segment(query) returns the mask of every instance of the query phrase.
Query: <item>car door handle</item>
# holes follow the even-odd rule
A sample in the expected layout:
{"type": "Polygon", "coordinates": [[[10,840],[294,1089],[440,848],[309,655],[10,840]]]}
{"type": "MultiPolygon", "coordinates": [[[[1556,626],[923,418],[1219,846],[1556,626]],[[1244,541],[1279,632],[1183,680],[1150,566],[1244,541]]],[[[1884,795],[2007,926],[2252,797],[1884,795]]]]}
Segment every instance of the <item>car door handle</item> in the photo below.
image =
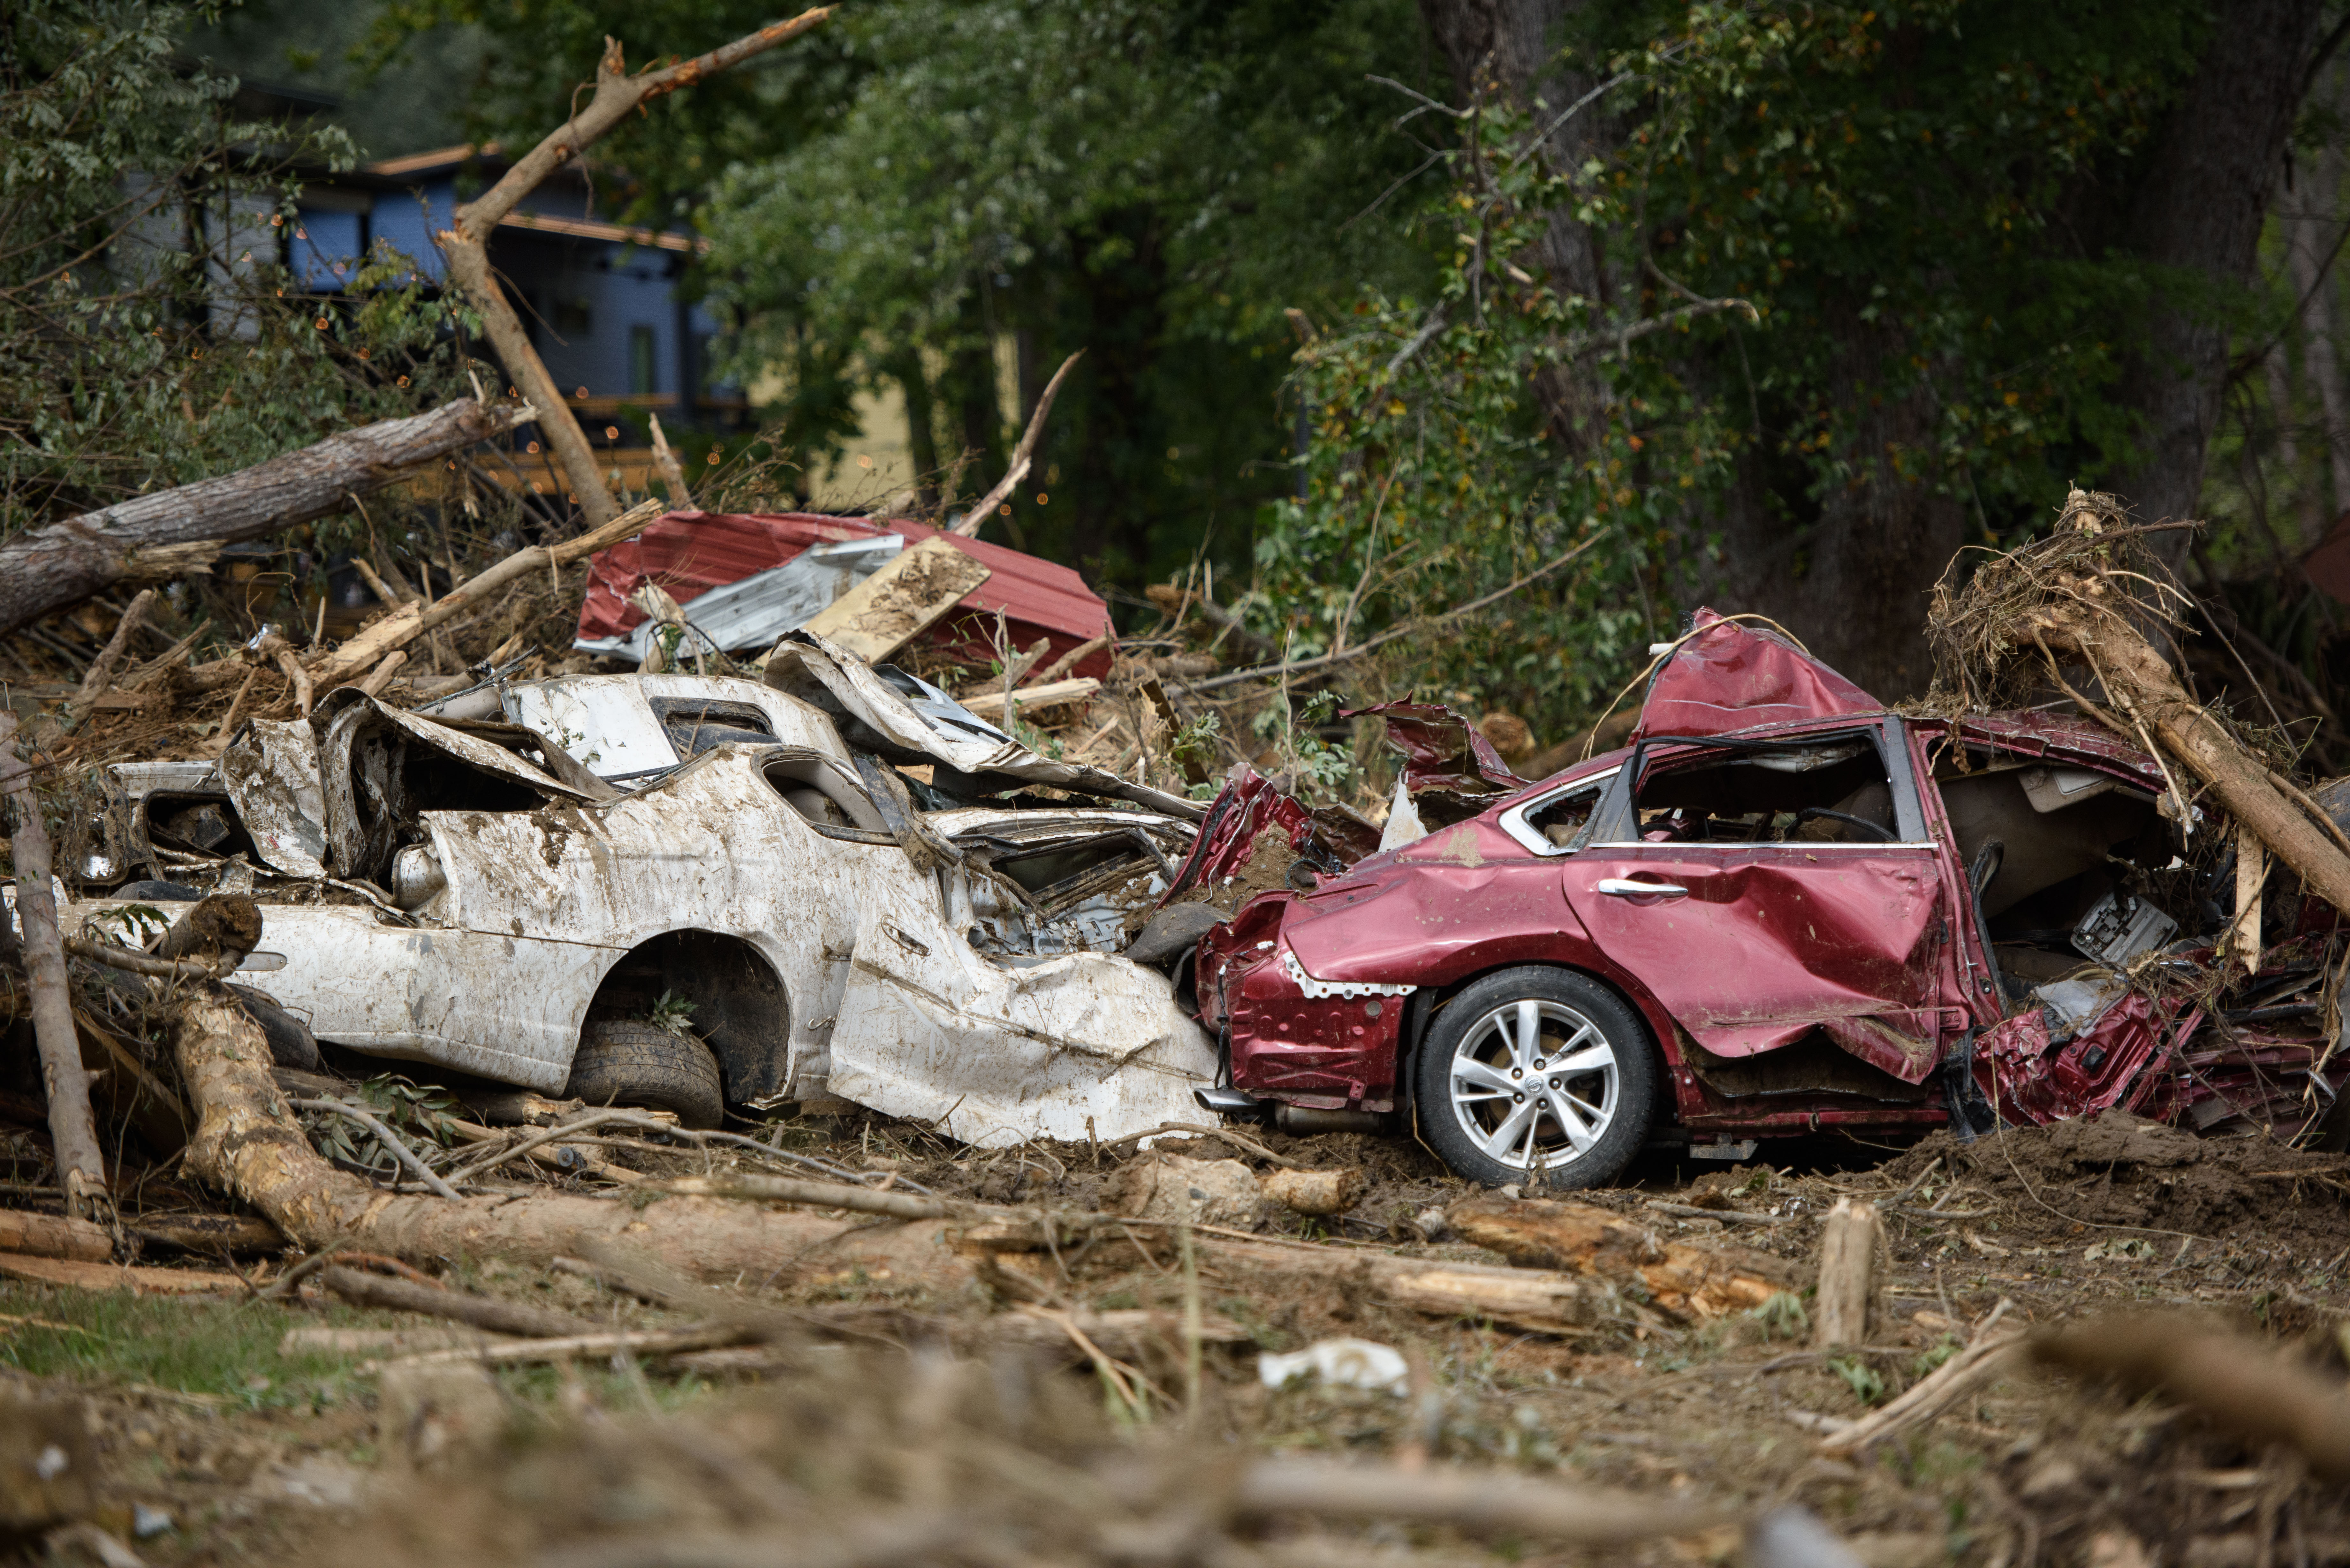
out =
{"type": "Polygon", "coordinates": [[[1673,884],[1604,877],[1596,883],[1596,891],[1604,895],[1621,898],[1648,897],[1676,898],[1687,897],[1690,891],[1687,888],[1673,884]]]}

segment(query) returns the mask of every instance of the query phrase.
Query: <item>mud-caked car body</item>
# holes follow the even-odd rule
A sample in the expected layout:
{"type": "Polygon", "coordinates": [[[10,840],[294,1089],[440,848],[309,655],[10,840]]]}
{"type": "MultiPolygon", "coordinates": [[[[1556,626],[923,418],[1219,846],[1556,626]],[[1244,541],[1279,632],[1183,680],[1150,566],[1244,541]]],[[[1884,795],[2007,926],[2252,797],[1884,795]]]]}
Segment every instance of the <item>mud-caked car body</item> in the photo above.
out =
{"type": "Polygon", "coordinates": [[[1158,971],[1120,959],[1129,913],[1156,900],[1191,843],[1193,805],[1029,753],[918,680],[871,669],[811,639],[770,662],[766,682],[676,676],[578,677],[493,688],[435,713],[401,711],[352,691],[334,692],[309,721],[252,725],[217,764],[157,764],[127,774],[102,869],[147,879],[84,892],[67,918],[122,924],[128,901],[159,908],[243,877],[265,910],[264,945],[241,976],[333,1044],[545,1091],[664,1105],[707,1123],[718,1108],[831,1096],[924,1121],[971,1143],[1123,1136],[1187,1114],[1212,1071],[1212,1049],[1158,971]],[[1066,792],[1055,800],[995,798],[1031,783],[1066,792]]]}

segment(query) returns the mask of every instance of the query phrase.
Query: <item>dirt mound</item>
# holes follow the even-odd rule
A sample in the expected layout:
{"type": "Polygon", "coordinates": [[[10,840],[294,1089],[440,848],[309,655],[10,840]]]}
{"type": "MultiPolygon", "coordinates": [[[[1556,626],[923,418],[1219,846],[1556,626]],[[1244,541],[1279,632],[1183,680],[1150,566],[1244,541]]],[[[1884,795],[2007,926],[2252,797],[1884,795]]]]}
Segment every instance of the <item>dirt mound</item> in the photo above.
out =
{"type": "Polygon", "coordinates": [[[2228,1243],[2315,1251],[2350,1247],[2350,1183],[2343,1179],[2350,1158],[2298,1150],[2262,1137],[2208,1140],[2179,1128],[2111,1110],[2097,1117],[2031,1127],[2008,1127],[1962,1146],[1947,1131],[1937,1132],[1886,1168],[1888,1178],[1907,1180],[1939,1157],[1951,1173],[1981,1187],[2012,1213],[2015,1229],[2027,1235],[2069,1238],[2082,1226],[2137,1228],[2228,1243]]]}

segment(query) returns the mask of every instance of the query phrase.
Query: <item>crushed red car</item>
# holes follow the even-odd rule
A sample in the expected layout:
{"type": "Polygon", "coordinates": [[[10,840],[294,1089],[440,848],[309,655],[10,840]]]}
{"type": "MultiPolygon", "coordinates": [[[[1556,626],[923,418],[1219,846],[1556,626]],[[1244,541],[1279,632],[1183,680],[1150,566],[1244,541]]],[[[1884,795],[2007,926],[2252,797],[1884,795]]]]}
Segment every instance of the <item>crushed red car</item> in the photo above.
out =
{"type": "Polygon", "coordinates": [[[1199,938],[1191,978],[1202,1023],[1219,1034],[1222,1076],[1209,1108],[1326,1127],[1401,1115],[1455,1172],[1483,1183],[1604,1184],[1648,1144],[1734,1158],[1762,1139],[1835,1128],[1869,1137],[1953,1126],[1960,1137],[2120,1107],[2216,1132],[2350,1133],[2332,1106],[2350,1071],[2328,1030],[2334,911],[2277,880],[2265,893],[2272,944],[2256,973],[2220,962],[2213,947],[2234,917],[2234,853],[2224,823],[2179,819],[2159,763],[2084,719],[2036,711],[1946,718],[1896,713],[1780,637],[1703,612],[1653,678],[1629,744],[1534,784],[1517,778],[1466,722],[1433,706],[1391,703],[1380,711],[1408,762],[1385,842],[1369,854],[1361,820],[1312,811],[1251,774],[1216,801],[1160,919],[1222,887],[1270,885],[1199,938]]]}

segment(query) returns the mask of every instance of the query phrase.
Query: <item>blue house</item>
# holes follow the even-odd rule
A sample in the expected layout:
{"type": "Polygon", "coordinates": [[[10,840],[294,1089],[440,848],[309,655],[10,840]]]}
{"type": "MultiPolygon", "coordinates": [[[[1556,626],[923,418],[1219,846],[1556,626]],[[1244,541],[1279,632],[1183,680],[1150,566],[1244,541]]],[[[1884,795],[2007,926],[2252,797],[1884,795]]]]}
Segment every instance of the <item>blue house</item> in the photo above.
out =
{"type": "MultiPolygon", "coordinates": [[[[657,414],[671,432],[717,431],[740,426],[748,410],[739,389],[714,382],[709,369],[714,322],[677,295],[678,283],[700,240],[687,234],[627,226],[598,218],[590,179],[576,161],[550,176],[504,219],[490,240],[489,256],[556,384],[565,388],[591,441],[609,449],[631,487],[641,488],[646,437],[622,412],[657,414]]],[[[451,147],[377,162],[306,182],[285,263],[309,288],[337,293],[377,241],[387,241],[438,280],[443,265],[432,235],[451,223],[456,204],[498,179],[507,166],[495,145],[451,147]]]]}

